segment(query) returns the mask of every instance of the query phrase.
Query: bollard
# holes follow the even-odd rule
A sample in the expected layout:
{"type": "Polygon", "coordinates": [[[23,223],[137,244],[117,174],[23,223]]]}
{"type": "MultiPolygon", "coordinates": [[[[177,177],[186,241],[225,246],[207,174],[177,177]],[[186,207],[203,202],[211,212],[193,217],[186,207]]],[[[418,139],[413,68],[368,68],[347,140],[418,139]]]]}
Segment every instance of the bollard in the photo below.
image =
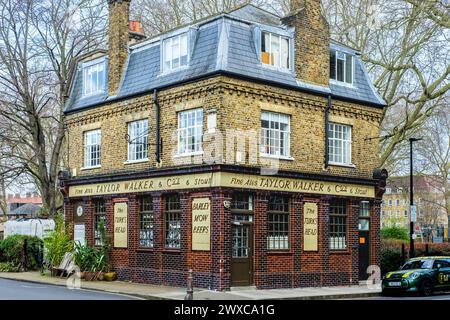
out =
{"type": "Polygon", "coordinates": [[[188,273],[187,284],[187,288],[186,295],[184,299],[185,300],[193,300],[193,278],[192,269],[189,269],[188,273]]]}

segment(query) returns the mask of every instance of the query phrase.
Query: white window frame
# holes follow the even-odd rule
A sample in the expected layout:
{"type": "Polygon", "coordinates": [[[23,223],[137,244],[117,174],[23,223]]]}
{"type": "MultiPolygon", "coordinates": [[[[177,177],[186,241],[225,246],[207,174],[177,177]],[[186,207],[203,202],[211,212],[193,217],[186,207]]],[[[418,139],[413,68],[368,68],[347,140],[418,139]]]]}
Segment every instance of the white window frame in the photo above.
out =
{"type": "Polygon", "coordinates": [[[184,32],[177,35],[167,38],[162,41],[162,72],[167,73],[187,67],[189,63],[189,32],[184,32]],[[173,56],[172,58],[173,44],[174,40],[178,40],[179,51],[178,52],[179,65],[176,67],[173,66],[173,56]],[[182,38],[186,38],[186,64],[184,65],[181,64],[181,57],[182,57],[181,53],[182,47],[181,43],[182,38]],[[170,48],[170,67],[166,67],[166,58],[169,52],[166,52],[166,43],[170,42],[169,48],[170,48]]]}
{"type": "Polygon", "coordinates": [[[148,119],[135,120],[137,121],[128,122],[128,138],[129,136],[128,145],[128,152],[127,163],[148,161],[148,119]],[[142,145],[144,146],[142,150],[138,152],[137,146],[142,145]],[[141,132],[137,133],[137,130],[140,130],[142,127],[141,132]],[[142,154],[142,156],[140,157],[137,156],[142,154]]]}
{"type": "Polygon", "coordinates": [[[329,124],[328,150],[329,154],[329,164],[332,165],[355,166],[352,163],[352,126],[350,125],[331,122],[329,124]],[[332,136],[337,132],[336,128],[341,128],[342,137],[344,132],[343,129],[345,128],[349,130],[349,139],[346,139],[332,136]],[[332,152],[332,148],[337,149],[336,144],[341,143],[341,154],[339,154],[332,152]],[[349,159],[346,159],[344,151],[346,145],[348,147],[347,154],[349,159]],[[343,161],[337,161],[340,159],[337,159],[338,155],[343,161]]]}
{"type": "Polygon", "coordinates": [[[260,150],[260,157],[267,157],[291,159],[290,150],[290,143],[291,127],[290,125],[291,115],[287,114],[274,112],[270,111],[262,111],[261,114],[260,150]],[[285,153],[283,154],[280,153],[281,145],[281,133],[285,133],[286,141],[284,146],[285,153]],[[281,130],[281,125],[280,116],[287,117],[287,130],[281,130]],[[264,115],[268,116],[269,122],[269,128],[263,128],[262,123],[264,115]],[[275,139],[276,134],[278,134],[278,152],[276,152],[276,145],[271,145],[270,141],[275,139]],[[271,123],[275,123],[276,121],[275,117],[278,117],[278,129],[271,128],[271,123]],[[267,146],[269,148],[269,152],[266,151],[266,147],[265,141],[268,133],[269,135],[269,143],[267,146]],[[273,148],[275,152],[271,152],[273,148]]]}
{"type": "Polygon", "coordinates": [[[105,59],[101,59],[103,60],[98,60],[92,61],[88,63],[84,63],[82,67],[83,77],[83,86],[82,90],[83,92],[82,97],[90,96],[105,92],[106,84],[106,67],[105,59]],[[97,88],[92,88],[88,87],[88,75],[91,69],[91,72],[96,72],[97,82],[97,88]],[[103,73],[103,83],[100,83],[98,75],[101,70],[103,73]],[[88,88],[90,89],[88,92],[88,88]]]}
{"type": "Polygon", "coordinates": [[[267,52],[272,55],[272,37],[278,37],[279,39],[279,58],[278,56],[279,65],[271,64],[269,60],[269,64],[263,63],[261,59],[261,62],[262,66],[269,68],[274,68],[278,70],[285,71],[290,71],[291,69],[291,39],[288,37],[284,36],[274,33],[266,31],[261,31],[261,44],[260,51],[262,56],[262,44],[264,40],[264,35],[267,34],[269,35],[269,48],[267,52]],[[286,40],[288,41],[287,46],[287,56],[288,54],[287,61],[287,68],[282,66],[281,63],[283,54],[282,51],[282,39],[286,40]]]}
{"type": "Polygon", "coordinates": [[[187,156],[194,155],[203,154],[203,150],[202,146],[203,142],[203,108],[197,108],[184,111],[178,112],[178,156],[187,156]],[[198,141],[191,145],[194,146],[194,150],[191,150],[189,140],[193,136],[196,142],[198,138],[199,143],[198,141]],[[194,118],[194,124],[189,124],[189,116],[193,114],[194,118]],[[186,116],[186,127],[182,126],[183,124],[183,119],[182,119],[185,114],[186,116]],[[184,148],[182,148],[182,136],[186,136],[184,143],[184,148]],[[201,114],[201,118],[200,122],[197,122],[199,112],[201,114]],[[193,129],[194,135],[190,135],[189,131],[193,129]],[[200,133],[200,137],[196,138],[199,131],[200,133]]]}
{"type": "MultiPolygon", "coordinates": [[[[355,61],[354,56],[350,54],[337,50],[331,50],[330,55],[330,60],[331,58],[331,52],[335,52],[335,59],[334,63],[335,71],[335,78],[332,78],[330,73],[330,81],[334,83],[344,85],[353,86],[354,82],[355,74],[354,75],[355,61]],[[344,61],[344,68],[343,81],[339,80],[338,81],[337,70],[338,54],[344,54],[345,58],[343,61],[344,61]],[[351,56],[351,67],[352,81],[350,82],[347,81],[347,71],[346,73],[347,65],[347,56],[351,56]]],[[[330,63],[331,64],[331,60],[330,63]]],[[[330,66],[331,69],[331,65],[330,66]]]]}
{"type": "Polygon", "coordinates": [[[84,135],[84,168],[86,169],[97,168],[101,167],[101,129],[94,129],[96,130],[85,131],[83,135],[84,135]],[[98,145],[98,157],[93,159],[92,155],[93,151],[92,148],[98,145]],[[94,159],[98,160],[93,164],[94,159]],[[95,135],[95,141],[93,139],[95,135]]]}

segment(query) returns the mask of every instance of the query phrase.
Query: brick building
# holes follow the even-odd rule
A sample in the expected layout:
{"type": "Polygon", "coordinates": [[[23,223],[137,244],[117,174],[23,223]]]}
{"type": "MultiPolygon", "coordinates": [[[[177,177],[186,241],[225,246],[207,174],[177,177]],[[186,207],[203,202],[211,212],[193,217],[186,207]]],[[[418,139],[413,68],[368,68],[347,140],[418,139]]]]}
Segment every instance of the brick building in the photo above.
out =
{"type": "Polygon", "coordinates": [[[291,15],[282,18],[250,5],[178,28],[153,38],[136,41],[136,30],[129,31],[129,0],[109,0],[109,51],[97,51],[81,57],[73,76],[68,104],[65,109],[69,152],[69,169],[61,173],[61,189],[65,196],[66,219],[76,239],[95,245],[101,245],[97,225],[103,219],[114,242],[111,262],[120,279],[157,284],[185,286],[188,269],[193,269],[194,286],[222,290],[235,286],[253,285],[259,288],[268,288],[356,284],[364,276],[367,265],[379,265],[379,211],[386,171],[378,169],[378,134],[384,103],[370,82],[358,51],[330,39],[328,24],[321,13],[319,0],[293,1],[291,15]]]}
{"type": "MultiPolygon", "coordinates": [[[[436,176],[428,175],[430,176],[414,176],[414,202],[416,206],[416,227],[430,227],[433,231],[439,226],[448,228],[448,220],[447,213],[445,209],[445,198],[444,196],[445,186],[440,178],[436,176]]],[[[387,227],[396,226],[409,228],[410,222],[410,176],[399,176],[397,177],[390,177],[386,182],[386,192],[384,193],[381,208],[381,227],[387,227]]]]}

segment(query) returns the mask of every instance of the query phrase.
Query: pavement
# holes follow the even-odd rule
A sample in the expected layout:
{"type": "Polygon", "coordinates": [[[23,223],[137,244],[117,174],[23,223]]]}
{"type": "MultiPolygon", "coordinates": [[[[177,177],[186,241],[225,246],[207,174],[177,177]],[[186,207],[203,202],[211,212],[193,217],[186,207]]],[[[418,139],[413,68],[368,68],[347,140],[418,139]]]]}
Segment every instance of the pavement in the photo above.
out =
{"type": "MultiPolygon", "coordinates": [[[[374,297],[381,295],[381,289],[370,288],[366,285],[352,286],[309,288],[279,289],[257,289],[253,287],[248,287],[232,288],[228,291],[217,291],[195,288],[194,291],[194,300],[294,300],[348,299],[374,297]]],[[[38,284],[61,286],[68,288],[77,288],[124,295],[153,300],[156,299],[183,300],[186,293],[186,288],[153,285],[120,281],[107,282],[105,281],[87,281],[71,278],[68,279],[56,277],[52,277],[47,273],[43,275],[39,272],[4,273],[0,271],[0,279],[6,279],[38,284]]],[[[4,290],[0,281],[0,292],[4,290]]],[[[69,290],[72,292],[78,291],[76,290],[69,290]]]]}
{"type": "Polygon", "coordinates": [[[450,295],[447,291],[447,293],[440,292],[436,292],[431,295],[426,297],[422,296],[414,295],[389,296],[364,297],[350,299],[353,300],[373,300],[377,301],[384,300],[397,300],[395,301],[404,300],[409,300],[416,301],[414,300],[423,301],[441,301],[450,300],[450,295]]]}
{"type": "Polygon", "coordinates": [[[109,292],[94,291],[82,289],[80,290],[73,290],[60,286],[51,285],[4,279],[0,279],[0,300],[136,300],[137,298],[132,296],[109,293],[109,292]]]}

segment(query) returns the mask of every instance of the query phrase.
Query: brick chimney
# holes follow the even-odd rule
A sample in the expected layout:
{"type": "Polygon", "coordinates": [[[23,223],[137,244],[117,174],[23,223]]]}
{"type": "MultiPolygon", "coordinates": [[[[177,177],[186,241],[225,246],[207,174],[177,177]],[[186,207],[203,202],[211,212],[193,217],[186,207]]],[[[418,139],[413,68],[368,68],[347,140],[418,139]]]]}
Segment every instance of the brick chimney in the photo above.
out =
{"type": "Polygon", "coordinates": [[[320,0],[290,0],[290,14],[283,19],[283,23],[291,27],[295,27],[295,62],[296,76],[298,80],[309,83],[322,86],[328,86],[329,78],[329,55],[330,37],[329,26],[325,18],[322,13],[320,0]]]}
{"type": "Polygon", "coordinates": [[[109,55],[108,76],[108,92],[110,96],[117,95],[122,74],[124,69],[128,54],[129,28],[129,14],[130,0],[108,0],[109,10],[109,19],[108,42],[109,55]]]}

